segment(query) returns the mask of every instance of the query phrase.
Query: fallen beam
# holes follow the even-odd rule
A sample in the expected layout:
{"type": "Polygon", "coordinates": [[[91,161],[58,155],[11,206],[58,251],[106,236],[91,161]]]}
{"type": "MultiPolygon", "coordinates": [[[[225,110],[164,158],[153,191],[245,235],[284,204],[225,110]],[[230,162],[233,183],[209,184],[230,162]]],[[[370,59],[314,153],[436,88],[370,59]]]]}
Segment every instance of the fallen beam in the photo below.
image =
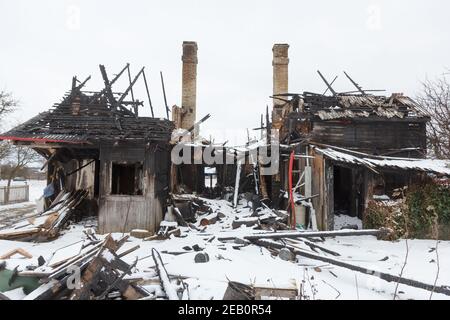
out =
{"type": "MultiPolygon", "coordinates": [[[[300,238],[313,238],[345,236],[364,236],[369,235],[378,236],[382,237],[390,233],[392,230],[385,228],[379,229],[355,230],[324,231],[319,231],[311,232],[307,231],[303,232],[295,232],[297,231],[289,232],[263,233],[257,233],[242,237],[246,240],[271,239],[280,239],[293,238],[291,239],[300,238]]],[[[219,237],[218,240],[221,241],[227,241],[234,240],[239,237],[233,236],[227,237],[219,237]]]]}
{"type": "Polygon", "coordinates": [[[161,281],[161,284],[162,288],[167,296],[169,300],[179,300],[179,298],[177,293],[175,289],[171,283],[167,272],[162,261],[161,257],[159,253],[156,249],[152,248],[152,256],[155,263],[155,268],[158,275],[161,281]]]}
{"type": "Polygon", "coordinates": [[[339,253],[328,249],[314,243],[306,240],[304,239],[300,240],[286,239],[289,243],[290,242],[293,247],[297,247],[296,244],[300,244],[302,243],[310,247],[311,249],[312,250],[317,252],[316,249],[320,250],[326,253],[330,254],[334,256],[340,256],[340,254],[339,253]]]}
{"type": "Polygon", "coordinates": [[[380,229],[354,230],[325,231],[309,232],[286,232],[268,233],[264,234],[264,233],[245,236],[244,239],[248,240],[271,239],[296,238],[303,238],[326,237],[349,236],[364,236],[368,235],[377,236],[384,236],[392,232],[386,228],[382,228],[380,229]]]}
{"type": "Polygon", "coordinates": [[[374,270],[369,269],[362,267],[354,265],[332,258],[326,257],[312,253],[297,249],[291,246],[278,243],[272,241],[262,240],[256,240],[252,243],[269,248],[280,249],[287,248],[297,255],[316,260],[328,263],[354,271],[377,277],[388,282],[394,282],[438,293],[450,296],[450,287],[446,286],[434,286],[434,285],[421,282],[415,280],[397,276],[374,270]]]}

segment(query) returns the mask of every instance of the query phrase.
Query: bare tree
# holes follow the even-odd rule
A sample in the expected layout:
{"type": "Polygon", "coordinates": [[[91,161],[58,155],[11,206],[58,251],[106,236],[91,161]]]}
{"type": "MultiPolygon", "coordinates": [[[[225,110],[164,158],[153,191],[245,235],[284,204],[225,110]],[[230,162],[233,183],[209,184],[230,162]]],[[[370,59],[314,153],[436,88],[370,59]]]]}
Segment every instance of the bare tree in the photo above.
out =
{"type": "Polygon", "coordinates": [[[18,104],[18,101],[13,98],[11,93],[3,91],[0,91],[0,119],[5,115],[15,110],[18,104]]]}
{"type": "Polygon", "coordinates": [[[434,80],[427,80],[422,83],[422,92],[416,97],[420,111],[426,115],[430,116],[431,120],[428,124],[427,133],[428,147],[433,156],[437,158],[450,158],[450,83],[447,78],[448,74],[444,74],[443,76],[434,80]]]}
{"type": "Polygon", "coordinates": [[[10,153],[11,151],[11,144],[7,142],[1,141],[0,139],[0,164],[4,158],[5,159],[10,153]]]}
{"type": "Polygon", "coordinates": [[[11,146],[11,151],[9,156],[10,160],[11,169],[8,175],[7,179],[8,179],[7,183],[6,198],[6,204],[9,200],[9,192],[12,180],[16,177],[17,173],[19,172],[27,166],[38,161],[42,160],[42,157],[32,149],[26,146],[22,146],[18,145],[19,146],[11,146]]]}
{"type": "MultiPolygon", "coordinates": [[[[12,112],[16,109],[18,105],[18,101],[13,98],[11,93],[3,91],[0,91],[0,130],[2,130],[1,123],[2,125],[2,121],[6,115],[12,112]]],[[[7,157],[11,151],[11,146],[10,144],[6,142],[0,141],[0,161],[1,161],[7,157]]]]}

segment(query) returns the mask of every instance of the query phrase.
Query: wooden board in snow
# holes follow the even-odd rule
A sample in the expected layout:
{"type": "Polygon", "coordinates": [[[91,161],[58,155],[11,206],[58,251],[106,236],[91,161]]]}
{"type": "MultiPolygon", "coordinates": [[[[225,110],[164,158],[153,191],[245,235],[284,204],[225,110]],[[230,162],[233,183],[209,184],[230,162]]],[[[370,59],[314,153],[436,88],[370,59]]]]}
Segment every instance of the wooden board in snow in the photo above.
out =
{"type": "Polygon", "coordinates": [[[80,254],[83,244],[84,241],[79,241],[77,242],[69,245],[65,247],[63,247],[55,251],[53,255],[47,265],[50,267],[54,267],[59,265],[68,260],[80,254]]]}

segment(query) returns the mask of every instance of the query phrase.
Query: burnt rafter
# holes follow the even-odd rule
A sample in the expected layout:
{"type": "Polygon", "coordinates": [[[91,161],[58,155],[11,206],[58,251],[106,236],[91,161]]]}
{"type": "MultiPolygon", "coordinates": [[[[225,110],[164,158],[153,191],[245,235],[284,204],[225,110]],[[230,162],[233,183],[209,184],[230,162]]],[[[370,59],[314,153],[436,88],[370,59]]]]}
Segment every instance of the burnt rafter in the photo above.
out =
{"type": "Polygon", "coordinates": [[[359,84],[357,84],[344,70],[343,72],[348,79],[362,95],[366,95],[366,93],[359,84]]]}
{"type": "Polygon", "coordinates": [[[107,74],[106,69],[103,65],[99,65],[100,70],[105,84],[105,88],[100,91],[93,94],[91,98],[91,102],[96,101],[94,100],[98,99],[103,96],[109,96],[111,100],[108,102],[112,105],[114,104],[115,100],[114,96],[112,92],[112,86],[121,76],[124,72],[126,70],[129,68],[129,64],[127,63],[125,67],[110,81],[109,80],[107,74]]]}
{"type": "MultiPolygon", "coordinates": [[[[333,96],[336,96],[337,94],[337,92],[333,89],[331,85],[322,74],[318,69],[317,72],[322,80],[323,80],[330,92],[331,92],[333,96]]],[[[333,81],[334,83],[334,80],[333,81]]]]}
{"type": "MultiPolygon", "coordinates": [[[[48,111],[43,112],[22,124],[1,135],[0,139],[18,141],[25,143],[61,143],[97,145],[104,142],[127,141],[169,141],[174,125],[170,120],[151,117],[139,117],[137,113],[137,106],[143,106],[142,100],[135,99],[135,91],[130,101],[125,100],[140,76],[145,74],[142,68],[123,93],[113,92],[112,85],[130,68],[128,63],[115,77],[110,80],[104,66],[100,65],[100,69],[105,86],[101,91],[85,91],[81,90],[90,78],[80,82],[74,77],[72,81],[72,90],[66,93],[61,102],[54,104],[48,111]]],[[[149,101],[152,109],[149,93],[148,95],[149,101]]]]}

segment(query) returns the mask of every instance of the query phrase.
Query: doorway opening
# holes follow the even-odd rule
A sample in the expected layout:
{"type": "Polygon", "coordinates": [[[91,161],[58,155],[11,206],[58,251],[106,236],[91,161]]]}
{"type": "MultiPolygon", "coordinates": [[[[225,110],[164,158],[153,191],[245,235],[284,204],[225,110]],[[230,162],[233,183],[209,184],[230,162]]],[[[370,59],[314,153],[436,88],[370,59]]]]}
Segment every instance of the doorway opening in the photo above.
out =
{"type": "Polygon", "coordinates": [[[334,230],[347,229],[362,229],[363,194],[362,192],[363,188],[362,170],[339,166],[334,166],[334,183],[333,187],[334,197],[334,230]]]}

